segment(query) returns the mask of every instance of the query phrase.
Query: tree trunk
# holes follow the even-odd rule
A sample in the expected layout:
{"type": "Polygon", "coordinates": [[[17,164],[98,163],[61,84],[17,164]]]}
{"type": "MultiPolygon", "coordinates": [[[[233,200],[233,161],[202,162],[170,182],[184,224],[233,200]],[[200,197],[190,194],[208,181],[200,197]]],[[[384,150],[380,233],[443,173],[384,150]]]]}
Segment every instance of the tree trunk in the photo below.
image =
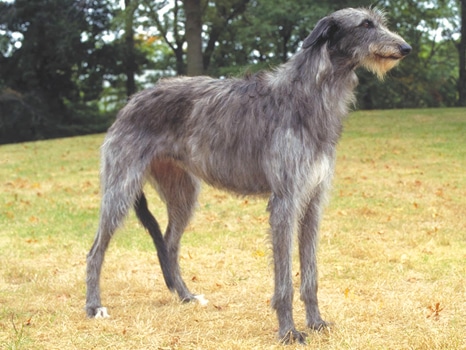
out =
{"type": "Polygon", "coordinates": [[[459,95],[458,106],[466,106],[466,0],[461,0],[460,2],[461,10],[460,8],[461,14],[461,36],[459,46],[458,45],[459,51],[459,78],[458,87],[459,95]]]}
{"type": "Polygon", "coordinates": [[[203,75],[203,65],[202,42],[202,14],[200,0],[185,0],[183,1],[186,17],[186,23],[185,27],[187,46],[188,44],[187,53],[187,76],[203,75]]]}
{"type": "Polygon", "coordinates": [[[174,50],[176,62],[176,71],[177,75],[186,75],[186,65],[184,61],[184,53],[182,48],[181,47],[175,50],[174,50]]]}
{"type": "Polygon", "coordinates": [[[207,71],[209,67],[213,53],[215,49],[215,45],[221,33],[221,28],[217,26],[212,26],[210,33],[209,40],[203,54],[203,69],[207,71]]]}
{"type": "Polygon", "coordinates": [[[131,0],[125,0],[125,59],[124,66],[125,64],[126,86],[126,91],[128,98],[136,92],[135,74],[137,69],[135,60],[134,45],[134,32],[133,28],[134,12],[135,8],[134,4],[131,4],[131,0]]]}

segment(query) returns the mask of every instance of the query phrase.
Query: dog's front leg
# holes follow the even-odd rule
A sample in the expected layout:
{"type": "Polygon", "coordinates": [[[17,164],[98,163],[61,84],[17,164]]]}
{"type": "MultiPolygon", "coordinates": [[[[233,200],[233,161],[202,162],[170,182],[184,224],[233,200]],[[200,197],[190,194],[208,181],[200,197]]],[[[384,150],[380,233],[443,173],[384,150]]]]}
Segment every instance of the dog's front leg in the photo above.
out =
{"type": "Polygon", "coordinates": [[[292,307],[293,297],[292,274],[292,248],[293,236],[296,219],[296,209],[292,199],[287,198],[272,196],[269,202],[271,233],[272,237],[274,265],[275,285],[274,294],[272,300],[272,307],[276,310],[278,319],[279,327],[278,335],[281,341],[285,343],[291,343],[295,341],[305,343],[305,334],[296,330],[293,318],[292,307]]]}
{"type": "Polygon", "coordinates": [[[301,284],[301,300],[305,303],[306,313],[306,318],[307,326],[314,330],[320,330],[329,326],[330,324],[324,321],[321,317],[318,305],[317,293],[318,287],[317,258],[316,259],[318,238],[318,233],[323,203],[326,190],[325,186],[321,185],[317,190],[312,198],[309,202],[301,221],[300,219],[299,236],[299,250],[300,262],[301,284]]]}

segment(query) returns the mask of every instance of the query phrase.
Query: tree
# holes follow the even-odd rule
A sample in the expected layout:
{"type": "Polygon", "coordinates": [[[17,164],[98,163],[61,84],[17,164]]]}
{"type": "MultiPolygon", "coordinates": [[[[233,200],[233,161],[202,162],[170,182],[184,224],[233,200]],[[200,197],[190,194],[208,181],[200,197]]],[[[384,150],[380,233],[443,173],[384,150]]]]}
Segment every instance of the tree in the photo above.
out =
{"type": "Polygon", "coordinates": [[[251,0],[223,0],[214,2],[211,6],[206,7],[203,16],[203,22],[207,28],[206,41],[205,49],[203,55],[203,65],[205,71],[214,70],[215,68],[211,70],[211,64],[214,53],[225,39],[225,34],[232,31],[233,28],[240,29],[234,25],[236,23],[241,22],[251,0]]]}
{"type": "MultiPolygon", "coordinates": [[[[300,44],[320,18],[342,6],[341,1],[313,2],[306,0],[277,0],[273,1],[263,0],[246,1],[236,0],[222,0],[207,8],[203,19],[208,28],[207,32],[209,40],[204,53],[204,67],[209,74],[218,76],[236,74],[247,69],[253,71],[282,63],[287,60],[298,49],[300,44]]],[[[368,1],[352,2],[353,6],[368,4],[368,1]]]]}
{"type": "Polygon", "coordinates": [[[466,0],[460,0],[461,22],[461,35],[460,42],[458,46],[459,56],[459,73],[458,90],[459,94],[458,103],[459,106],[466,106],[466,0]]]}
{"type": "Polygon", "coordinates": [[[144,42],[145,38],[134,30],[145,23],[139,19],[145,16],[145,13],[141,13],[140,8],[141,0],[124,0],[124,6],[120,7],[120,3],[113,1],[113,16],[107,29],[114,38],[106,40],[101,50],[102,54],[100,58],[106,63],[106,67],[99,67],[99,71],[104,72],[106,85],[110,84],[110,88],[106,88],[106,93],[111,89],[114,93],[114,97],[121,98],[122,86],[124,86],[124,96],[121,100],[124,102],[140,88],[136,76],[145,70],[151,68],[152,64],[148,58],[148,51],[144,42]]]}
{"type": "Polygon", "coordinates": [[[187,73],[189,76],[202,75],[203,71],[202,39],[202,17],[201,4],[200,0],[184,0],[183,3],[185,11],[186,17],[185,29],[188,48],[187,49],[187,73]]]}
{"type": "Polygon", "coordinates": [[[135,59],[134,29],[134,13],[136,9],[137,5],[137,1],[131,0],[125,0],[125,9],[124,13],[125,21],[125,29],[124,40],[125,44],[124,55],[125,70],[126,80],[126,91],[128,97],[132,95],[136,92],[135,74],[137,70],[137,67],[135,59]]]}
{"type": "Polygon", "coordinates": [[[186,41],[186,38],[184,30],[184,14],[179,0],[173,0],[173,7],[168,7],[169,3],[167,0],[155,2],[151,0],[143,0],[144,9],[146,14],[149,19],[149,23],[145,23],[147,27],[155,25],[162,39],[169,47],[172,51],[175,57],[175,70],[178,75],[186,75],[186,65],[184,61],[184,55],[183,46],[186,41]]]}
{"type": "MultiPolygon", "coordinates": [[[[331,0],[324,2],[304,0],[124,0],[124,8],[120,8],[121,0],[19,0],[6,2],[0,0],[0,142],[24,140],[91,132],[104,129],[108,122],[102,112],[105,103],[105,111],[116,108],[140,87],[136,75],[149,71],[157,77],[176,74],[227,76],[275,66],[285,61],[299,48],[300,44],[321,17],[339,8],[370,5],[369,0],[331,0]],[[105,92],[107,99],[99,101],[105,92]],[[109,101],[109,95],[118,99],[109,101]]],[[[417,107],[466,105],[466,0],[432,0],[428,2],[409,0],[379,0],[374,4],[387,10],[390,27],[401,34],[415,49],[398,68],[393,70],[382,87],[368,72],[360,71],[359,106],[365,108],[417,107]]]]}
{"type": "Polygon", "coordinates": [[[192,67],[196,67],[196,75],[209,70],[212,56],[214,52],[222,34],[228,26],[246,10],[246,6],[249,0],[222,0],[201,2],[200,0],[186,0],[182,2],[178,0],[173,1],[171,4],[167,1],[154,2],[150,0],[144,0],[143,3],[147,11],[147,15],[151,21],[147,26],[155,25],[160,35],[173,52],[176,59],[176,74],[183,75],[187,73],[185,60],[186,54],[183,49],[184,44],[188,42],[188,61],[192,67]],[[202,67],[200,64],[200,51],[202,54],[202,67]],[[199,23],[199,12],[201,15],[201,20],[199,23]],[[203,25],[207,29],[202,32],[203,25]],[[190,47],[195,51],[191,54],[190,47]],[[188,10],[190,15],[188,20],[187,15],[188,10]],[[206,47],[201,52],[202,46],[206,47]],[[190,41],[194,42],[189,46],[190,41]]]}
{"type": "Polygon", "coordinates": [[[390,28],[396,31],[413,47],[413,51],[396,69],[392,70],[383,85],[372,77],[370,73],[363,71],[359,72],[360,82],[358,89],[359,107],[364,109],[383,108],[408,108],[451,106],[457,102],[458,71],[457,73],[458,52],[455,48],[455,40],[458,10],[454,0],[433,0],[429,2],[423,2],[400,0],[379,1],[379,6],[386,9],[390,28]]]}
{"type": "Polygon", "coordinates": [[[0,11],[0,29],[5,32],[8,39],[1,54],[0,76],[4,86],[3,96],[16,96],[8,99],[8,104],[18,106],[10,110],[16,114],[5,113],[0,115],[2,123],[2,141],[15,139],[17,133],[20,140],[55,136],[93,130],[88,124],[89,118],[98,114],[96,103],[91,101],[96,99],[102,89],[102,75],[97,74],[99,52],[104,46],[101,35],[108,26],[111,14],[107,1],[41,0],[30,1],[24,0],[17,0],[13,3],[2,3],[0,11]]]}

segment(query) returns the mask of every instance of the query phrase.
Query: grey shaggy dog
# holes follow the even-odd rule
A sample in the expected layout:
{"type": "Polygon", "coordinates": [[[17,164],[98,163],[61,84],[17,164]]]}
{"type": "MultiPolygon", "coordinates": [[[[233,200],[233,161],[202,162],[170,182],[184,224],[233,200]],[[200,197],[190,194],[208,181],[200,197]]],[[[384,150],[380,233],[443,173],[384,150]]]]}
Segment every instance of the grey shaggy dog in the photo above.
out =
{"type": "Polygon", "coordinates": [[[190,292],[181,277],[178,260],[180,239],[193,213],[201,181],[243,195],[267,195],[275,276],[275,288],[271,304],[277,313],[279,326],[278,335],[282,342],[305,342],[305,333],[296,330],[292,312],[293,289],[292,282],[292,247],[295,231],[298,235],[301,284],[301,300],[305,303],[307,328],[319,330],[329,325],[321,318],[317,297],[317,270],[316,255],[318,231],[324,202],[334,171],[335,149],[342,130],[342,121],[354,99],[353,92],[357,84],[355,68],[364,67],[381,78],[412,50],[401,37],[387,29],[384,15],[376,9],[349,9],[338,11],[320,20],[303,43],[301,50],[286,63],[271,71],[262,72],[239,79],[214,79],[207,77],[179,77],[160,80],[156,86],[136,94],[120,112],[114,124],[109,130],[102,148],[102,199],[99,226],[95,240],[87,259],[87,291],[86,310],[89,317],[109,316],[101,303],[99,282],[104,255],[113,234],[122,223],[130,208],[134,207],[141,222],[149,231],[156,247],[165,281],[169,289],[177,292],[182,301],[191,301],[198,297],[190,292]],[[149,211],[142,191],[145,180],[149,180],[166,204],[168,213],[168,226],[163,236],[156,220],[149,211]]]}

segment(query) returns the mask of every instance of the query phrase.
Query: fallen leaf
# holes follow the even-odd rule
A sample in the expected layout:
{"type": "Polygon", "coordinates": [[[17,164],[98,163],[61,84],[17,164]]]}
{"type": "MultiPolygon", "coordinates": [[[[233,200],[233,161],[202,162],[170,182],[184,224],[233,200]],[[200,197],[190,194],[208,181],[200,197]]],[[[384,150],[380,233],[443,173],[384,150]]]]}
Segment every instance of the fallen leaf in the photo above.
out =
{"type": "Polygon", "coordinates": [[[437,321],[439,320],[441,311],[444,310],[444,307],[440,307],[440,303],[439,302],[435,303],[436,304],[432,306],[432,305],[427,307],[431,314],[427,315],[427,318],[431,318],[437,321]]]}
{"type": "Polygon", "coordinates": [[[37,217],[33,216],[32,216],[28,218],[29,222],[34,223],[40,222],[39,221],[39,219],[37,217]]]}

